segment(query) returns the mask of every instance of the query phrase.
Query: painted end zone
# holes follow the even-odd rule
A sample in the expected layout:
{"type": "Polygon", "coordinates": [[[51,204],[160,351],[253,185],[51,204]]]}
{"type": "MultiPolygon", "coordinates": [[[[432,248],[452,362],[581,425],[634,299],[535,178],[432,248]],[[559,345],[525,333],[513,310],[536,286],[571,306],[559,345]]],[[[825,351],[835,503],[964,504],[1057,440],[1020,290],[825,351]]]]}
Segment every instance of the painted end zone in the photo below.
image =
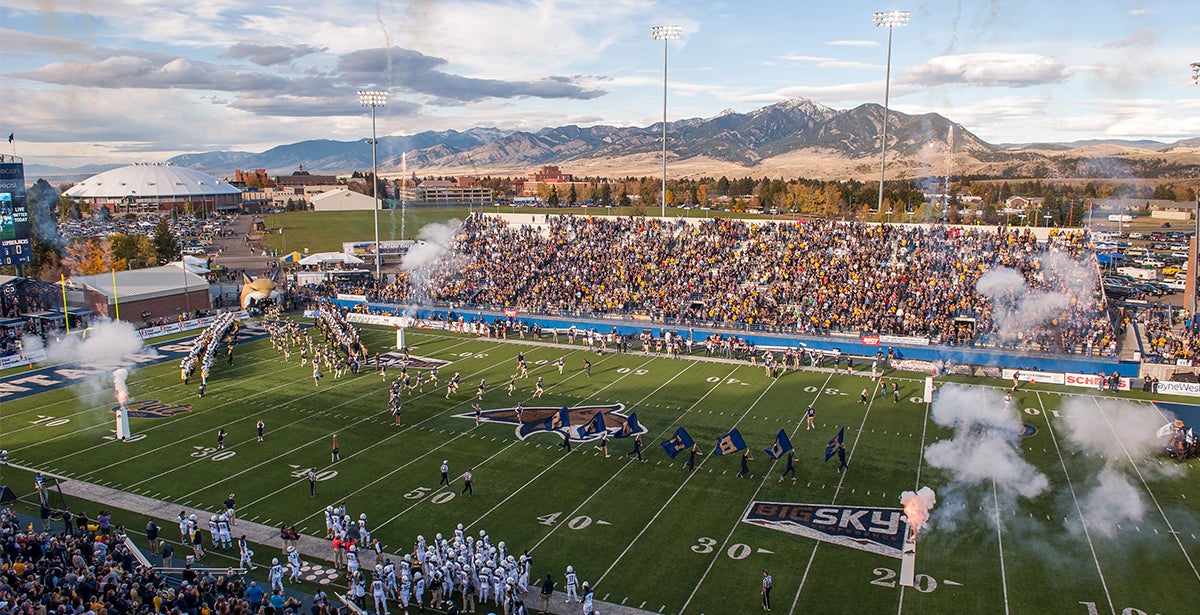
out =
{"type": "Polygon", "coordinates": [[[860,550],[900,559],[907,525],[902,508],[890,508],[767,502],[754,501],[750,506],[743,518],[743,522],[860,550]]]}
{"type": "Polygon", "coordinates": [[[1154,401],[1153,404],[1157,409],[1170,419],[1182,419],[1188,425],[1200,425],[1200,405],[1186,404],[1182,403],[1154,401]]]}

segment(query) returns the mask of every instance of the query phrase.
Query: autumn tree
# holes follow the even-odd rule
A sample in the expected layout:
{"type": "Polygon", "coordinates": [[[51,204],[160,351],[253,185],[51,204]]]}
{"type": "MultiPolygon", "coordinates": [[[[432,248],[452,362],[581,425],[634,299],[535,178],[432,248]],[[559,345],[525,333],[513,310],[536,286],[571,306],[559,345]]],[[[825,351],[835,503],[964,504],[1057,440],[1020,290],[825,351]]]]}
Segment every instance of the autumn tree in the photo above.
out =
{"type": "Polygon", "coordinates": [[[155,253],[156,264],[161,265],[171,262],[179,258],[180,252],[180,247],[166,219],[160,219],[155,229],[154,238],[152,242],[155,253]]]}
{"type": "Polygon", "coordinates": [[[130,269],[137,269],[157,265],[157,251],[151,239],[144,235],[114,234],[109,237],[110,249],[113,262],[124,261],[130,269]]]}
{"type": "Polygon", "coordinates": [[[106,272],[112,269],[127,269],[127,264],[123,259],[117,260],[112,259],[111,252],[111,245],[109,241],[95,238],[78,239],[66,248],[66,256],[63,261],[64,266],[73,275],[92,275],[106,272]]]}

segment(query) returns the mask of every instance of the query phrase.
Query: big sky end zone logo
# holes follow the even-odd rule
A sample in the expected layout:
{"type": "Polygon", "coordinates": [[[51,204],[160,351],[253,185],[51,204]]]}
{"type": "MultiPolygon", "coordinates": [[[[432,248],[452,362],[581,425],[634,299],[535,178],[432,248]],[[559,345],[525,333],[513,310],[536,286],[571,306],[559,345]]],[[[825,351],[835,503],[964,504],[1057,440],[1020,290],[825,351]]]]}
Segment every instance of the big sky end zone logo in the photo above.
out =
{"type": "Polygon", "coordinates": [[[902,508],[871,507],[803,504],[754,501],[743,518],[743,522],[894,558],[901,559],[903,542],[907,525],[902,508]]]}
{"type": "MultiPolygon", "coordinates": [[[[579,406],[570,408],[554,407],[523,407],[519,421],[515,408],[505,408],[480,411],[480,421],[485,422],[514,425],[518,439],[523,440],[536,433],[562,433],[565,429],[572,441],[586,442],[600,439],[603,431],[611,438],[628,437],[647,433],[647,429],[640,424],[628,421],[629,417],[624,412],[624,404],[612,404],[579,406]],[[596,420],[598,414],[603,416],[600,421],[596,420]],[[566,418],[565,422],[558,417],[566,418]]],[[[475,412],[456,414],[455,418],[475,420],[475,412]]]]}
{"type": "MultiPolygon", "coordinates": [[[[169,418],[183,413],[190,412],[193,404],[187,403],[168,404],[155,399],[129,402],[126,406],[130,418],[169,418]]],[[[121,406],[115,406],[110,409],[113,413],[119,410],[121,406]]]]}

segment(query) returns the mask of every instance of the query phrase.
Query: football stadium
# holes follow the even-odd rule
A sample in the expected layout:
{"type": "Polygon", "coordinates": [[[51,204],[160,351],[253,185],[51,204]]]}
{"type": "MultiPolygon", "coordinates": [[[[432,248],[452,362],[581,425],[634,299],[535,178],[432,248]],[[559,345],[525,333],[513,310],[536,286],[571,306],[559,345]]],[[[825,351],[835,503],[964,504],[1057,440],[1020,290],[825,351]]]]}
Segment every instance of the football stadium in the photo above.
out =
{"type": "Polygon", "coordinates": [[[387,286],[335,277],[304,288],[275,277],[246,278],[240,306],[152,328],[108,320],[26,352],[39,360],[0,371],[0,439],[3,494],[16,500],[2,521],[6,545],[50,592],[55,574],[88,574],[103,589],[106,570],[124,567],[149,587],[156,574],[183,578],[167,592],[131,591],[130,601],[183,611],[225,592],[268,599],[276,609],[357,612],[554,612],[739,614],[765,610],[801,613],[1187,613],[1200,579],[1200,490],[1195,479],[1199,409],[1186,382],[1157,382],[1126,355],[1131,345],[1166,358],[1196,339],[1171,331],[1169,313],[1141,325],[1154,334],[1140,342],[1119,304],[1106,297],[1092,237],[1086,229],[1028,229],[835,222],[560,215],[531,215],[472,214],[465,220],[427,225],[387,286]]]}

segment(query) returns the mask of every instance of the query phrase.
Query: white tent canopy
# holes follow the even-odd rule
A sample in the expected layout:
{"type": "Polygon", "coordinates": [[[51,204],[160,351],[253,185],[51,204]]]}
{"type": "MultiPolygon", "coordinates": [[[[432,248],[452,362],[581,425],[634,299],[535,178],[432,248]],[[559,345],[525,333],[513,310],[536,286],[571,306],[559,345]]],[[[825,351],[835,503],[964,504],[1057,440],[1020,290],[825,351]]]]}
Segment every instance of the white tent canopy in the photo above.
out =
{"type": "Polygon", "coordinates": [[[315,265],[325,263],[363,264],[365,261],[353,255],[339,252],[324,252],[308,255],[300,260],[298,264],[307,265],[315,265]]]}
{"type": "Polygon", "coordinates": [[[183,255],[182,262],[178,262],[170,263],[171,265],[185,269],[187,272],[200,275],[205,274],[210,272],[209,265],[209,260],[205,258],[200,258],[187,255],[183,255]]]}

